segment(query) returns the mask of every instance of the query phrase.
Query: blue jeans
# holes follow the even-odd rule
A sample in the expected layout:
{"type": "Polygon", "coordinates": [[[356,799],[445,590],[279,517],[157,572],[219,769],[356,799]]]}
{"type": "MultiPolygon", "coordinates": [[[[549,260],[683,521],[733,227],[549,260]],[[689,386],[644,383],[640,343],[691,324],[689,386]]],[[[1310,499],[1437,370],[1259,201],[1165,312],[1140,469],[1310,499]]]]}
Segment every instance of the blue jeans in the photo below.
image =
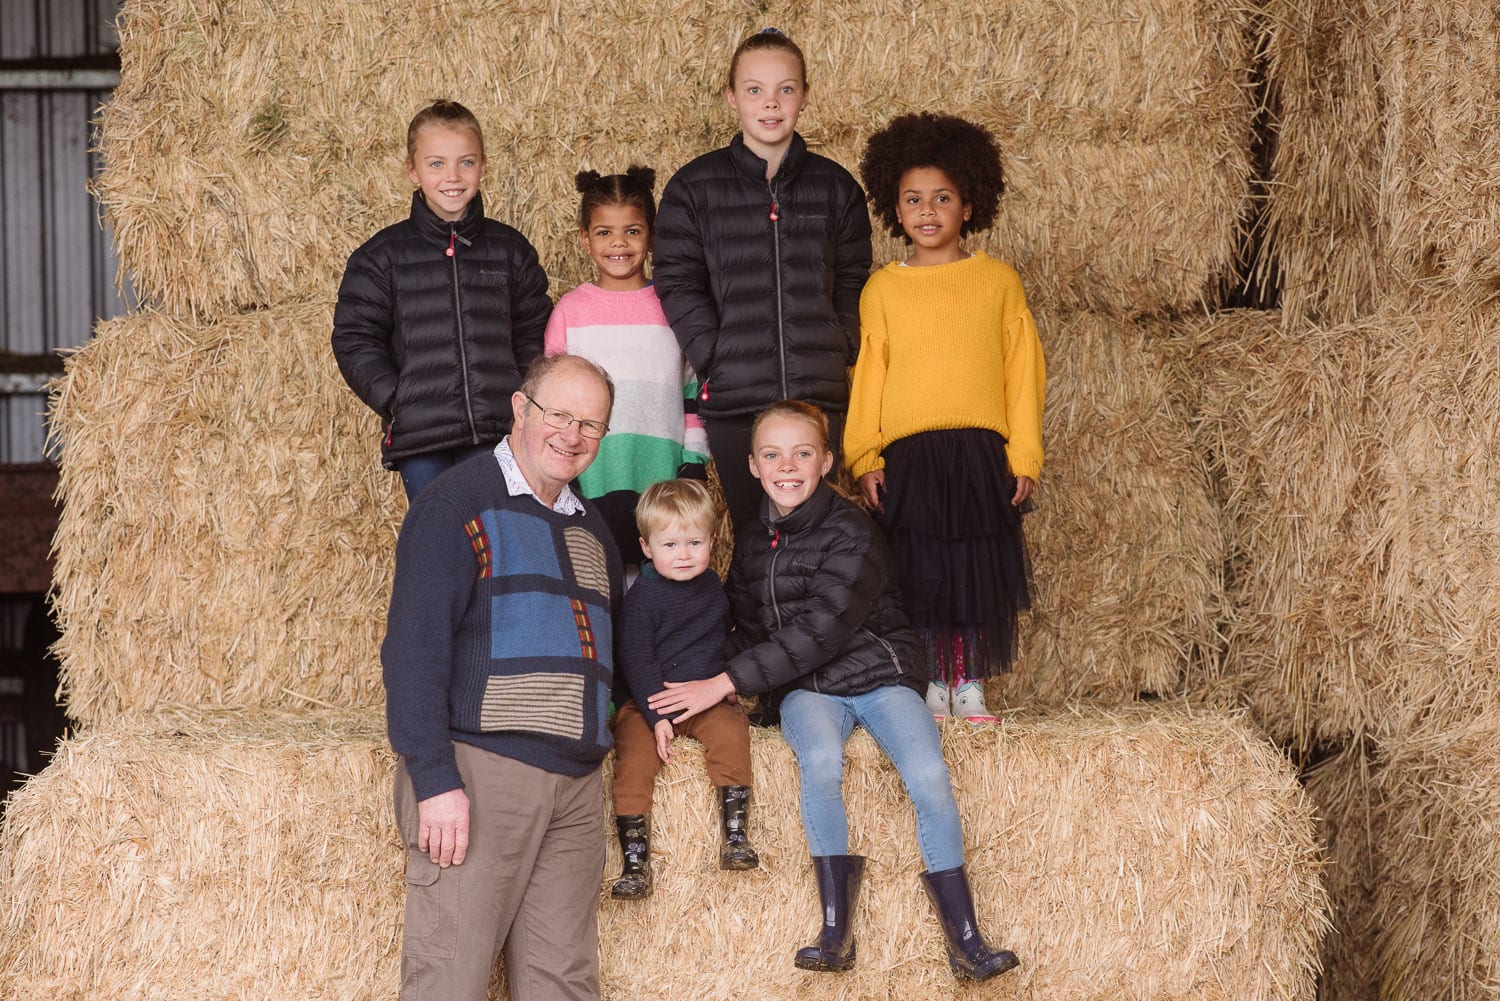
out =
{"type": "Polygon", "coordinates": [[[842,792],[845,743],[857,723],[864,728],[898,769],[916,812],[919,847],[928,871],[942,871],[964,865],[961,823],[935,721],[921,696],[905,686],[889,685],[859,696],[843,697],[796,689],[781,703],[781,730],[796,756],[800,774],[800,809],[811,856],[848,855],[848,824],[842,792]]]}
{"type": "Polygon", "coordinates": [[[495,444],[468,446],[411,456],[397,461],[396,466],[401,478],[408,502],[414,501],[423,489],[447,469],[475,456],[493,454],[495,444]]]}

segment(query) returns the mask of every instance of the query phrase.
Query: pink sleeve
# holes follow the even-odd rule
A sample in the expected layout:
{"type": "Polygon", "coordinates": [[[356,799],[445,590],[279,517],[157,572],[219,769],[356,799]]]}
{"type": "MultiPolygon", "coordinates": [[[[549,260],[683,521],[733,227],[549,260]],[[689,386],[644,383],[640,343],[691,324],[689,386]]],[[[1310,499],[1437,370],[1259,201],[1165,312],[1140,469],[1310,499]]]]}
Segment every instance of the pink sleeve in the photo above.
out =
{"type": "Polygon", "coordinates": [[[567,327],[561,301],[553,309],[547,324],[544,335],[544,356],[548,356],[565,353],[567,349],[567,327]]]}

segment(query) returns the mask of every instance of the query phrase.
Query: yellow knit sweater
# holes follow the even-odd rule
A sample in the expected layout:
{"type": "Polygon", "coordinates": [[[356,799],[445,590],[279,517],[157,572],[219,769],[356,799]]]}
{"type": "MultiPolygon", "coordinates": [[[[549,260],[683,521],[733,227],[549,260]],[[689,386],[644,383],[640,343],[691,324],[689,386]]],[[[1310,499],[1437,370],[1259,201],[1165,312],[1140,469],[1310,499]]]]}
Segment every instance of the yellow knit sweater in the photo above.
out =
{"type": "Polygon", "coordinates": [[[860,305],[862,345],[854,371],[851,400],[844,436],[844,451],[855,478],[883,467],[882,451],[889,443],[920,432],[942,429],[986,428],[1007,438],[1007,456],[1014,475],[1038,478],[1043,462],[1041,426],[1045,392],[1045,363],[1034,321],[1016,270],[980,251],[963,260],[943,265],[911,267],[892,262],[872,275],[863,292],[860,305]]]}

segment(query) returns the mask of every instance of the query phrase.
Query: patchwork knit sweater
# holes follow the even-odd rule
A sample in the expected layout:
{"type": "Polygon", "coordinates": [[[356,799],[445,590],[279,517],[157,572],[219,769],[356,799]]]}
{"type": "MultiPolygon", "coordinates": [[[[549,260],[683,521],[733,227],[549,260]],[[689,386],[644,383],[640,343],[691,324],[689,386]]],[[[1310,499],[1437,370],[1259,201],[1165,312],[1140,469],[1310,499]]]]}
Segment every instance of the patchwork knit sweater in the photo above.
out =
{"type": "Polygon", "coordinates": [[[606,716],[613,675],[613,605],[621,590],[619,556],[604,524],[591,508],[580,515],[559,514],[530,495],[511,496],[497,461],[483,457],[455,466],[432,483],[411,507],[398,539],[395,577],[382,656],[389,733],[393,747],[404,759],[419,801],[462,786],[451,743],[458,740],[560,775],[583,776],[597,767],[611,746],[606,716]]]}

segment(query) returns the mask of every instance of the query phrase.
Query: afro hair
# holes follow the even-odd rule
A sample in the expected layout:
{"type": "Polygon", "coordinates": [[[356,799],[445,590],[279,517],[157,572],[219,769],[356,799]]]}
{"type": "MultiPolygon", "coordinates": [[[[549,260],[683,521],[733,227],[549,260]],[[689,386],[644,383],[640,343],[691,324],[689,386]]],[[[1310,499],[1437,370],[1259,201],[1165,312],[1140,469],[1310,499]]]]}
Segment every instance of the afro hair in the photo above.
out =
{"type": "Polygon", "coordinates": [[[859,167],[863,184],[879,218],[893,236],[906,237],[898,218],[897,205],[901,179],[908,170],[925,167],[937,168],[947,174],[972,212],[961,228],[961,235],[985,230],[993,226],[1004,184],[999,148],[992,134],[985,128],[958,117],[923,112],[898,116],[868,139],[859,167]]]}

